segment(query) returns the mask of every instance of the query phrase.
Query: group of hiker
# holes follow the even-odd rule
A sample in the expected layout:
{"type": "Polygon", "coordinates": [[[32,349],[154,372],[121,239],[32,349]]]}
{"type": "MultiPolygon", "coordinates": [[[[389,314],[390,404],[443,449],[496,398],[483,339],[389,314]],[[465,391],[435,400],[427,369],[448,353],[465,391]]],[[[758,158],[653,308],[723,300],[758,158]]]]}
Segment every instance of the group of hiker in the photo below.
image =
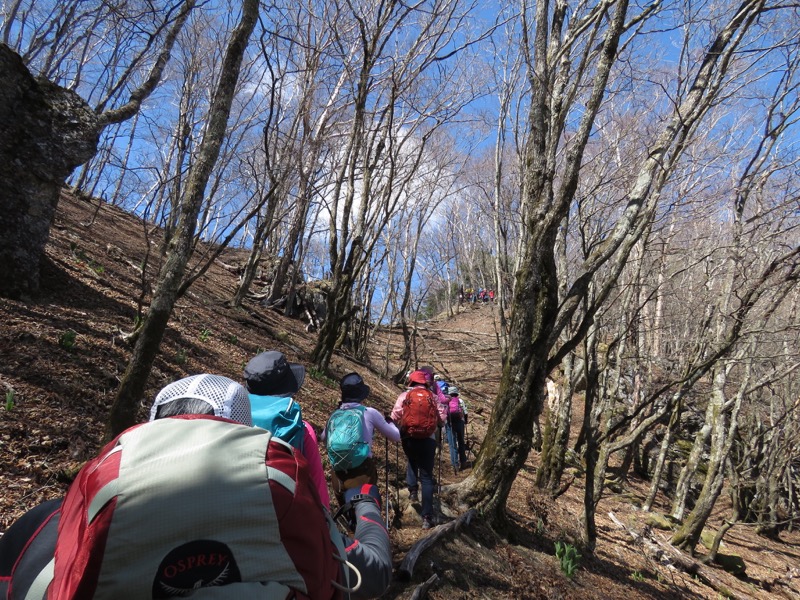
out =
{"type": "Polygon", "coordinates": [[[474,304],[477,302],[483,303],[490,302],[494,302],[495,298],[495,289],[479,288],[476,290],[470,287],[466,288],[462,286],[459,290],[458,298],[460,306],[465,301],[474,304]]]}
{"type": "Polygon", "coordinates": [[[465,405],[456,386],[449,385],[429,367],[408,373],[408,389],[399,395],[390,415],[363,404],[371,391],[358,373],[348,373],[340,379],[340,400],[321,433],[331,468],[331,490],[352,535],[343,535],[336,526],[316,434],[294,398],[304,382],[305,368],[276,351],[258,353],[245,366],[242,384],[220,375],[202,374],[183,378],[164,387],[153,400],[148,422],[127,429],[81,469],[64,497],[46,502],[25,513],[0,539],[0,598],[164,598],[189,595],[193,598],[219,597],[374,598],[385,592],[391,579],[392,563],[387,524],[381,517],[382,502],[372,444],[376,429],[389,442],[400,442],[407,458],[406,483],[411,501],[421,500],[422,528],[433,527],[434,456],[444,428],[454,469],[468,466],[464,443],[465,405]]]}
{"type": "Polygon", "coordinates": [[[427,529],[435,525],[433,509],[434,471],[437,441],[441,444],[441,430],[443,426],[447,433],[451,459],[454,468],[467,468],[467,461],[464,440],[464,424],[466,417],[466,407],[459,397],[459,391],[456,386],[449,386],[427,366],[408,374],[409,389],[399,395],[391,414],[391,419],[401,423],[405,434],[401,442],[407,458],[406,482],[411,500],[416,502],[421,491],[422,528],[427,529]],[[461,431],[460,436],[454,435],[455,430],[461,431]]]}

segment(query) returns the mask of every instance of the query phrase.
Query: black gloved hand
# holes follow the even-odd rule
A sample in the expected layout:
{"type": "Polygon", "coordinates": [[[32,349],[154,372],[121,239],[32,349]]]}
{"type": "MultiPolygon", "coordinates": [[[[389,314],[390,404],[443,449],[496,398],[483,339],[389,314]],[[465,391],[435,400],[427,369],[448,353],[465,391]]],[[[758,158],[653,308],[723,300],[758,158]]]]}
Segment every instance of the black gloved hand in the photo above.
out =
{"type": "Polygon", "coordinates": [[[345,504],[354,505],[362,501],[366,501],[375,502],[380,509],[381,503],[381,497],[377,486],[372,484],[364,484],[358,487],[345,490],[344,495],[345,504]]]}

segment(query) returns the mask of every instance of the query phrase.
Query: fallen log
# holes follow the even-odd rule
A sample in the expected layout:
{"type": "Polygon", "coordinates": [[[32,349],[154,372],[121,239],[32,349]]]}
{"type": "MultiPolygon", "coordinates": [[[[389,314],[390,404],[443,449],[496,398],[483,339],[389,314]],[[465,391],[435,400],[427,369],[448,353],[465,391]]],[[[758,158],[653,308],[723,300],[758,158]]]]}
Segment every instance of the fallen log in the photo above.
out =
{"type": "Polygon", "coordinates": [[[613,513],[609,512],[609,516],[614,523],[629,534],[635,542],[641,545],[650,557],[661,563],[673,568],[677,568],[694,577],[724,597],[736,600],[745,600],[745,597],[735,593],[706,566],[685,554],[680,550],[668,543],[658,539],[652,532],[646,537],[623,524],[613,513]]]}
{"type": "Polygon", "coordinates": [[[437,541],[450,533],[458,531],[464,525],[469,525],[471,521],[477,514],[476,509],[471,509],[453,521],[446,524],[435,527],[429,535],[421,539],[412,546],[403,560],[398,570],[398,575],[406,580],[412,579],[415,564],[423,552],[433,545],[437,541]]]}

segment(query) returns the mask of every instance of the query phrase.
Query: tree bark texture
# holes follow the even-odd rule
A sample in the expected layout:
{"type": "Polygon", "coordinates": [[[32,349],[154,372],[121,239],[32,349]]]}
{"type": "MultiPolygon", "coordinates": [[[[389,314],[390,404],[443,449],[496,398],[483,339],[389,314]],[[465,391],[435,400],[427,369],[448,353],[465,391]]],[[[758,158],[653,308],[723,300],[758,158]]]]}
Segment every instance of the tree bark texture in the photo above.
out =
{"type": "Polygon", "coordinates": [[[555,263],[553,259],[553,229],[547,237],[530,239],[529,259],[524,262],[517,274],[514,305],[518,307],[528,305],[528,310],[519,309],[512,315],[509,353],[504,363],[499,392],[491,415],[487,434],[482,445],[480,457],[471,476],[464,482],[469,490],[467,494],[485,514],[502,521],[506,501],[515,477],[527,458],[532,446],[533,425],[542,410],[547,372],[546,368],[549,349],[547,342],[557,309],[557,287],[555,263]]]}

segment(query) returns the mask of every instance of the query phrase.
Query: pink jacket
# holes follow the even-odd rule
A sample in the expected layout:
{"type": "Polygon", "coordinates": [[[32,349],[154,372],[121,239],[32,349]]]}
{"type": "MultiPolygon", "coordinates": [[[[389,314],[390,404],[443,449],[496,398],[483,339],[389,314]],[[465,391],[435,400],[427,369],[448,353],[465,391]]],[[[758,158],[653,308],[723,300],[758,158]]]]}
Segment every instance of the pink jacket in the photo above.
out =
{"type": "Polygon", "coordinates": [[[330,500],[327,483],[323,468],[316,435],[313,428],[307,421],[303,421],[305,428],[303,443],[303,455],[309,466],[309,474],[319,493],[320,498],[324,506],[330,510],[330,500]]]}

